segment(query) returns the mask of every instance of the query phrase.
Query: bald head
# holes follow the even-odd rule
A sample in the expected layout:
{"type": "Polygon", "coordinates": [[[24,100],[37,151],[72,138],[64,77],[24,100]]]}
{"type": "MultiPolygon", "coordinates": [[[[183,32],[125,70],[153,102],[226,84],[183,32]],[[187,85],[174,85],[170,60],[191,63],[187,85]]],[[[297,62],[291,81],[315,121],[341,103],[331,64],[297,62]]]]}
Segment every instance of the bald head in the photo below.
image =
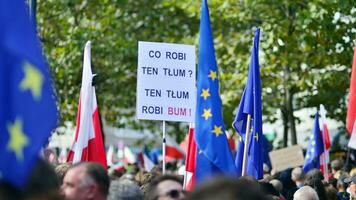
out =
{"type": "Polygon", "coordinates": [[[105,169],[101,165],[94,163],[88,162],[79,163],[74,165],[70,167],[64,178],[62,188],[67,200],[77,199],[80,200],[88,199],[98,200],[102,199],[106,199],[110,182],[109,183],[109,178],[105,169]]]}

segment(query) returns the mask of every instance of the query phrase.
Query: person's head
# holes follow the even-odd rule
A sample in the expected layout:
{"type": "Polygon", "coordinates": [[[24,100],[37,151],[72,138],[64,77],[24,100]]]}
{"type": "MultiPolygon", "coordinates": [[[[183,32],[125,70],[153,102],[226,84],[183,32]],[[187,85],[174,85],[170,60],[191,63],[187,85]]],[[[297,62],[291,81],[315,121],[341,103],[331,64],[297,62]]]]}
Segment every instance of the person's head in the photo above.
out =
{"type": "Polygon", "coordinates": [[[337,183],[336,187],[339,192],[345,192],[348,186],[348,184],[343,181],[348,177],[344,175],[342,177],[341,175],[337,181],[337,183]]]}
{"type": "Polygon", "coordinates": [[[235,199],[242,200],[264,200],[268,198],[264,195],[257,181],[249,177],[243,177],[238,179],[234,179],[221,177],[219,178],[213,179],[200,185],[194,190],[188,196],[187,200],[194,200],[198,199],[211,200],[237,200],[235,199]]]}
{"type": "Polygon", "coordinates": [[[342,169],[343,165],[343,164],[342,160],[338,159],[333,159],[335,160],[331,161],[331,165],[330,163],[332,171],[333,174],[338,171],[342,169]]]}
{"type": "Polygon", "coordinates": [[[121,179],[119,180],[112,180],[110,185],[109,192],[108,200],[143,200],[143,194],[142,192],[136,183],[130,180],[126,179],[121,179]]]}
{"type": "Polygon", "coordinates": [[[163,175],[155,178],[151,181],[145,194],[145,199],[148,200],[181,200],[185,198],[185,194],[183,190],[182,182],[180,178],[176,176],[172,175],[163,175]]]}
{"type": "Polygon", "coordinates": [[[315,190],[309,186],[303,186],[296,191],[293,196],[293,200],[319,200],[318,196],[315,190]]]}
{"type": "Polygon", "coordinates": [[[51,165],[47,162],[43,160],[39,159],[32,170],[31,169],[30,175],[23,189],[23,195],[25,200],[59,200],[63,198],[60,192],[60,183],[55,171],[51,165]]]}
{"type": "Polygon", "coordinates": [[[350,186],[348,186],[350,195],[354,200],[356,197],[356,175],[355,175],[351,177],[349,177],[344,179],[344,182],[350,186]]]}
{"type": "Polygon", "coordinates": [[[311,178],[306,180],[305,185],[307,185],[311,187],[316,191],[319,198],[319,199],[324,200],[322,199],[327,199],[327,196],[324,185],[322,181],[323,180],[321,180],[317,178],[311,178]]]}
{"type": "Polygon", "coordinates": [[[305,174],[304,173],[303,169],[299,167],[297,167],[293,169],[291,173],[291,179],[295,182],[302,182],[304,179],[305,174]]]}
{"type": "Polygon", "coordinates": [[[89,162],[81,162],[83,163],[78,163],[71,166],[67,172],[63,180],[62,189],[67,200],[88,200],[92,199],[95,200],[106,199],[110,182],[109,183],[109,178],[106,171],[100,164],[89,162]]]}
{"type": "Polygon", "coordinates": [[[329,183],[325,183],[324,185],[326,193],[326,195],[328,198],[328,200],[338,200],[337,194],[337,190],[330,184],[329,183]]]}
{"type": "Polygon", "coordinates": [[[311,179],[318,179],[322,181],[323,179],[324,181],[324,177],[322,172],[318,169],[314,168],[315,169],[311,169],[310,172],[309,170],[305,176],[305,180],[306,182],[311,179]]]}
{"type": "Polygon", "coordinates": [[[71,164],[69,163],[63,163],[61,164],[60,164],[55,167],[55,171],[60,182],[61,185],[63,182],[64,177],[69,168],[70,168],[71,164]]]}
{"type": "Polygon", "coordinates": [[[277,179],[273,179],[268,183],[271,183],[276,190],[280,193],[282,193],[283,189],[283,185],[282,185],[281,181],[280,181],[277,179]]]}

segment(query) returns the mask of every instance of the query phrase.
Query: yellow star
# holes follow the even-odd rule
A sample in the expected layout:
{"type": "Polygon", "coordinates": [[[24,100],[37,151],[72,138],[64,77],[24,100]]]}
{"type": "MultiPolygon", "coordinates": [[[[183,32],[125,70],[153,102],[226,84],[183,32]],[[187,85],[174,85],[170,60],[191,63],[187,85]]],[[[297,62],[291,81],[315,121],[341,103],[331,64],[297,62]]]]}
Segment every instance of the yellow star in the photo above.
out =
{"type": "Polygon", "coordinates": [[[210,70],[210,74],[207,76],[210,77],[212,80],[213,82],[217,77],[217,73],[214,71],[210,70]]]}
{"type": "Polygon", "coordinates": [[[222,135],[222,129],[221,131],[222,127],[223,126],[218,126],[214,125],[214,129],[212,131],[216,136],[217,138],[221,133],[222,135]]]}
{"type": "Polygon", "coordinates": [[[25,62],[23,66],[25,75],[23,80],[22,80],[20,84],[20,88],[22,91],[27,90],[31,90],[33,98],[36,100],[39,100],[41,96],[42,91],[42,87],[44,80],[44,78],[40,71],[34,66],[27,62],[25,62]]]}
{"type": "Polygon", "coordinates": [[[10,137],[9,141],[7,145],[7,149],[10,150],[14,151],[18,160],[22,161],[23,159],[23,148],[29,144],[29,140],[26,136],[22,131],[22,120],[18,118],[16,118],[16,120],[14,124],[8,123],[7,127],[10,137]]]}
{"type": "Polygon", "coordinates": [[[202,89],[202,91],[201,95],[204,99],[205,100],[210,96],[209,89],[208,87],[208,89],[204,90],[206,89],[202,89]]]}
{"type": "Polygon", "coordinates": [[[209,109],[204,109],[204,112],[202,116],[206,119],[204,120],[208,120],[209,117],[212,117],[211,111],[210,107],[209,109]]]}

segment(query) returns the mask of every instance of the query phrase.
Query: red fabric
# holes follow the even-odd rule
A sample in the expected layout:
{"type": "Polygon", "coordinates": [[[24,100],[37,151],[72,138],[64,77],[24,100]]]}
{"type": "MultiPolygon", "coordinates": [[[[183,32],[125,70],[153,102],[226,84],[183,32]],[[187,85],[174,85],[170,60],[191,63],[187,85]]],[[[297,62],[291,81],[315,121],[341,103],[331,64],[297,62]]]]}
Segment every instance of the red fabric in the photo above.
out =
{"type": "Polygon", "coordinates": [[[346,124],[347,130],[350,135],[351,135],[353,129],[354,123],[356,116],[356,45],[355,43],[353,61],[352,68],[351,79],[350,83],[349,96],[348,106],[346,124]]]}
{"type": "Polygon", "coordinates": [[[169,157],[179,159],[183,159],[184,155],[183,153],[176,148],[175,147],[166,145],[166,156],[169,157]]]}
{"type": "MultiPolygon", "coordinates": [[[[91,139],[89,139],[88,144],[83,150],[82,154],[81,161],[87,161],[96,162],[100,164],[106,169],[107,165],[105,149],[103,144],[102,133],[100,124],[98,108],[96,108],[92,116],[95,135],[95,137],[91,139]]],[[[80,114],[81,106],[79,102],[79,105],[77,119],[77,125],[76,129],[75,142],[77,142],[79,129],[80,129],[80,114]]],[[[74,153],[76,153],[72,150],[71,150],[68,155],[67,161],[73,161],[74,153]]]]}
{"type": "Polygon", "coordinates": [[[188,182],[186,184],[186,189],[187,191],[191,191],[193,189],[195,182],[195,177],[196,159],[196,149],[197,151],[196,143],[194,137],[194,128],[190,128],[189,131],[189,138],[187,154],[186,159],[186,171],[192,173],[193,175],[191,179],[186,181],[188,182]]]}
{"type": "Polygon", "coordinates": [[[330,140],[328,129],[326,124],[324,124],[323,127],[323,136],[325,136],[324,140],[325,142],[325,147],[326,149],[330,149],[331,145],[330,140]]]}
{"type": "Polygon", "coordinates": [[[236,149],[235,142],[233,136],[229,136],[228,139],[228,143],[231,151],[234,152],[236,149]]]}

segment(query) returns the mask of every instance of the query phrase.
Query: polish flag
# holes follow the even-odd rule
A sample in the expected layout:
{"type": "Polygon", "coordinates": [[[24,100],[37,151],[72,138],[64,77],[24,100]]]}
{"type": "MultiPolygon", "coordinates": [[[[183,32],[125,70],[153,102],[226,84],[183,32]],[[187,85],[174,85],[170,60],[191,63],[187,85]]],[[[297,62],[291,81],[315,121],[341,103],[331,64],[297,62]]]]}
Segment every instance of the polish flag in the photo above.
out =
{"type": "Polygon", "coordinates": [[[194,129],[193,125],[190,125],[189,132],[189,138],[187,154],[185,164],[186,170],[184,178],[184,189],[187,191],[192,191],[195,183],[195,178],[196,158],[196,149],[197,151],[196,143],[194,137],[194,129]]]}
{"type": "Polygon", "coordinates": [[[356,43],[355,43],[353,59],[352,69],[350,85],[349,93],[349,97],[347,115],[346,124],[347,130],[350,135],[356,135],[356,126],[355,122],[356,114],[356,43]]]}
{"type": "Polygon", "coordinates": [[[74,163],[85,161],[90,161],[100,163],[103,167],[107,168],[107,164],[105,152],[102,135],[102,131],[100,123],[99,114],[96,98],[95,89],[92,85],[93,75],[91,69],[91,43],[92,42],[88,41],[85,46],[84,55],[84,62],[83,67],[82,82],[80,94],[80,99],[78,108],[77,119],[77,123],[75,136],[74,141],[72,145],[71,150],[68,155],[67,161],[71,161],[74,163]]]}
{"type": "Polygon", "coordinates": [[[179,159],[183,159],[185,155],[185,153],[184,151],[176,141],[171,137],[167,135],[166,138],[166,157],[169,157],[165,159],[167,160],[170,161],[170,158],[179,159]]]}
{"type": "Polygon", "coordinates": [[[325,108],[321,103],[320,108],[320,118],[322,126],[322,130],[321,130],[324,147],[323,146],[324,150],[320,157],[320,168],[324,175],[324,179],[325,178],[327,182],[329,180],[328,165],[329,161],[330,163],[329,153],[331,145],[330,140],[329,134],[326,122],[326,112],[325,108]]]}

